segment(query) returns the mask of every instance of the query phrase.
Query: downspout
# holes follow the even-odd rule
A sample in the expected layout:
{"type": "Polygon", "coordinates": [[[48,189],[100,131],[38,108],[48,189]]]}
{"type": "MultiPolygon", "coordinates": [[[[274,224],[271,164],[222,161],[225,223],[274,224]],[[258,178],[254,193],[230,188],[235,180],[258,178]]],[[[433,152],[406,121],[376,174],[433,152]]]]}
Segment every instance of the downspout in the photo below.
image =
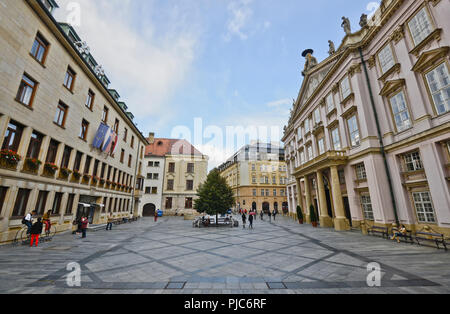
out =
{"type": "Polygon", "coordinates": [[[369,92],[371,105],[373,110],[377,129],[379,142],[380,144],[380,148],[383,158],[386,173],[388,181],[391,199],[394,212],[395,220],[398,227],[399,225],[399,221],[396,202],[393,188],[392,179],[387,160],[386,155],[385,148],[383,142],[380,125],[376,108],[373,94],[370,82],[366,63],[363,56],[363,52],[361,47],[358,48],[360,55],[361,59],[364,69],[368,88],[369,92]]]}
{"type": "Polygon", "coordinates": [[[139,139],[138,141],[136,158],[135,173],[133,185],[132,194],[132,202],[133,216],[136,217],[136,213],[137,213],[135,205],[136,201],[135,196],[136,184],[138,179],[137,177],[138,173],[137,175],[138,168],[137,170],[139,160],[140,158],[139,151],[141,147],[140,143],[141,143],[139,139]]]}

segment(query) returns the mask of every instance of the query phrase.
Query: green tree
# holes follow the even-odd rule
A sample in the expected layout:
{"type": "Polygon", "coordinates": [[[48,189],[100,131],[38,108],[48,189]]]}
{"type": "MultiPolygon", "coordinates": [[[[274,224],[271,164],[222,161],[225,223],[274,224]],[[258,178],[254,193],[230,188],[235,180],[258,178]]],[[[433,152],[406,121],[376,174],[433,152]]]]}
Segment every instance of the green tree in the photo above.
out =
{"type": "Polygon", "coordinates": [[[205,213],[209,215],[216,215],[216,225],[218,222],[218,215],[226,214],[231,207],[235,204],[235,200],[233,196],[233,192],[231,188],[226,182],[225,178],[221,177],[219,171],[215,169],[209,173],[205,182],[199,186],[197,193],[198,199],[194,203],[194,208],[200,213],[205,213]]]}

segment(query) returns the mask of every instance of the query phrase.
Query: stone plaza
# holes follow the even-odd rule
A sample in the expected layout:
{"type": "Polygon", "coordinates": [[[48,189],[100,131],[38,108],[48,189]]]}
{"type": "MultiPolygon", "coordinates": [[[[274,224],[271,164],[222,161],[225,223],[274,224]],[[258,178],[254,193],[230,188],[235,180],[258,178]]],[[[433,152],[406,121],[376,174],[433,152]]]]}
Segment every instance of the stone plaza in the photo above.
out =
{"type": "Polygon", "coordinates": [[[450,280],[449,253],[435,248],[395,242],[375,237],[365,236],[358,232],[337,232],[329,229],[313,228],[309,225],[300,225],[289,218],[277,217],[277,221],[257,220],[253,230],[238,228],[193,228],[191,222],[179,217],[164,217],[155,223],[152,219],[142,219],[137,222],[115,226],[112,231],[102,230],[88,233],[87,239],[67,233],[56,236],[51,242],[41,243],[38,248],[8,245],[0,247],[0,293],[48,294],[71,293],[217,294],[325,294],[450,293],[450,280]],[[380,263],[382,277],[381,286],[371,288],[367,286],[368,263],[380,263]],[[75,262],[81,266],[81,287],[68,287],[66,278],[70,272],[66,265],[75,262]]]}

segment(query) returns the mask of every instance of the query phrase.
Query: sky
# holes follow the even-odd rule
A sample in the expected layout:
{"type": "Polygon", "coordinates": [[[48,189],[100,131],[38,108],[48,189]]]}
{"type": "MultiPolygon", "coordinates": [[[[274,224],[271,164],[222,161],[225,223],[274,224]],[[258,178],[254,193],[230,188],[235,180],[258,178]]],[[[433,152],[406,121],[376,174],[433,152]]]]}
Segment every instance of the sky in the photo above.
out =
{"type": "Polygon", "coordinates": [[[284,125],[288,122],[290,109],[299,92],[303,78],[301,74],[304,65],[303,50],[312,48],[319,62],[328,56],[328,40],[332,40],[338,48],[345,34],[341,26],[343,16],[349,17],[354,32],[359,29],[359,20],[362,13],[371,14],[378,1],[357,0],[111,0],[56,0],[60,7],[54,15],[58,21],[71,23],[82,39],[87,42],[93,56],[103,67],[111,83],[110,87],[117,90],[135,116],[135,122],[144,135],[154,131],[156,138],[185,138],[210,157],[210,168],[222,163],[244,144],[256,140],[277,142],[281,140],[284,125]],[[235,137],[233,131],[244,130],[245,136],[235,137]]]}

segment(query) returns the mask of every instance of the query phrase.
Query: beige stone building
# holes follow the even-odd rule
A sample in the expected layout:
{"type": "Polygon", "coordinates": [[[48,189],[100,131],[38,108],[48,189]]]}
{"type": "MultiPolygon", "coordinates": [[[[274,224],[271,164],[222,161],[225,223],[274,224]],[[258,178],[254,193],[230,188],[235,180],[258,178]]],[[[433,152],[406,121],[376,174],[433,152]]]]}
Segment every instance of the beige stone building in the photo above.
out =
{"type": "Polygon", "coordinates": [[[114,213],[115,218],[137,213],[137,206],[142,193],[142,165],[144,150],[147,142],[133,122],[133,115],[128,111],[125,103],[119,101],[119,94],[108,87],[109,81],[87,48],[70,25],[57,23],[51,14],[56,5],[55,1],[25,0],[6,0],[1,2],[0,19],[0,135],[2,147],[0,158],[0,242],[11,241],[22,227],[21,220],[28,213],[35,209],[39,216],[51,209],[53,225],[60,231],[71,229],[73,221],[82,214],[88,215],[92,224],[104,223],[108,212],[114,213]]]}
{"type": "Polygon", "coordinates": [[[450,31],[450,7],[448,1],[419,1],[385,0],[369,21],[363,14],[359,29],[351,29],[347,19],[343,21],[345,36],[339,46],[330,45],[330,56],[319,62],[310,49],[304,52],[305,61],[304,80],[283,137],[290,178],[288,189],[293,217],[297,205],[302,206],[308,221],[310,205],[315,205],[322,227],[333,227],[337,230],[360,229],[364,232],[373,226],[386,227],[390,230],[393,225],[403,224],[413,232],[428,231],[450,235],[450,80],[449,72],[450,31]]]}
{"type": "Polygon", "coordinates": [[[288,208],[286,188],[287,180],[287,167],[284,158],[284,150],[278,146],[264,143],[259,143],[255,142],[242,148],[236,153],[226,162],[218,167],[222,177],[226,178],[233,191],[236,200],[235,209],[257,210],[259,212],[264,211],[266,212],[276,210],[280,213],[287,213],[288,208]]]}

